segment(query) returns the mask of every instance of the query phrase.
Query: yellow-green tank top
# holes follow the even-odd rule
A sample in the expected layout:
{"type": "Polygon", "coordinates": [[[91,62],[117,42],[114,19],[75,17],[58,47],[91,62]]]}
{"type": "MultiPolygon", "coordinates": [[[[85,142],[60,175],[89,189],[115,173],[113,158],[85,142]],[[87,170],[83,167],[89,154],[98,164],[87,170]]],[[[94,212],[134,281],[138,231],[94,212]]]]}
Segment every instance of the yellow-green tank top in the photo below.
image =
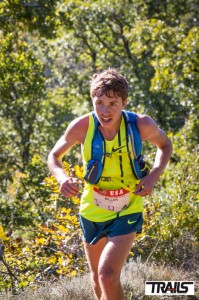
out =
{"type": "MultiPolygon", "coordinates": [[[[135,185],[139,182],[133,175],[128,155],[126,143],[126,128],[124,118],[122,118],[119,131],[113,140],[109,141],[105,139],[106,147],[106,153],[110,153],[110,156],[106,156],[105,161],[104,167],[101,178],[96,186],[101,189],[112,190],[116,190],[122,188],[130,191],[130,202],[128,208],[127,208],[119,212],[119,217],[133,213],[142,212],[143,208],[143,198],[132,193],[135,189],[135,185]]],[[[99,207],[94,204],[93,189],[94,186],[86,182],[85,183],[84,191],[81,198],[80,211],[80,215],[89,220],[95,222],[102,222],[110,220],[117,217],[118,213],[104,209],[99,207]]],[[[91,153],[92,141],[94,133],[94,122],[92,112],[89,116],[89,125],[84,143],[81,149],[82,153],[84,168],[91,157],[91,153]]]]}

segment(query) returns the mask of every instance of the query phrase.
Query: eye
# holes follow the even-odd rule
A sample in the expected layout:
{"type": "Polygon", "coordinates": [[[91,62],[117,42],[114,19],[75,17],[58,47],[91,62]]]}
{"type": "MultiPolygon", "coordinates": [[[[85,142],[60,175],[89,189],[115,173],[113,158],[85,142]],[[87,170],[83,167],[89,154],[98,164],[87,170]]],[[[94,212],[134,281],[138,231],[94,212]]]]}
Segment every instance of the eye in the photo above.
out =
{"type": "Polygon", "coordinates": [[[112,102],[111,101],[110,106],[114,106],[117,105],[117,102],[112,102]]]}

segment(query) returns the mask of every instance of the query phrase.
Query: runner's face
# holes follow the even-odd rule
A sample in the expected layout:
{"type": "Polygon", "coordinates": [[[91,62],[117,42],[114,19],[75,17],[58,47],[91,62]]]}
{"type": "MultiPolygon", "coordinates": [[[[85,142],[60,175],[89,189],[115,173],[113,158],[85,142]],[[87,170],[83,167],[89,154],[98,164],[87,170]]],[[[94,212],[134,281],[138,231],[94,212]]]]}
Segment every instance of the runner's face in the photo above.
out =
{"type": "Polygon", "coordinates": [[[113,127],[116,125],[120,124],[121,118],[121,110],[126,106],[127,102],[127,100],[123,101],[121,97],[108,97],[105,95],[97,96],[97,95],[93,98],[93,102],[94,110],[98,118],[98,119],[102,126],[107,128],[109,127],[113,127]]]}

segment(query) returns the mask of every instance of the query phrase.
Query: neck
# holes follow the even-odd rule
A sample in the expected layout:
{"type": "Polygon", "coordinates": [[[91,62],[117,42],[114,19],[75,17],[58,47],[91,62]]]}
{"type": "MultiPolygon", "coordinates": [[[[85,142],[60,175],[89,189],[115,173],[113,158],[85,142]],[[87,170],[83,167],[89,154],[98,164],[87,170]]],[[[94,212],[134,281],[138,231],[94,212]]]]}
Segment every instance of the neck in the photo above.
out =
{"type": "Polygon", "coordinates": [[[109,140],[110,141],[114,139],[118,132],[119,131],[115,131],[113,132],[114,131],[108,132],[106,129],[104,132],[103,128],[99,128],[105,140],[109,140]]]}
{"type": "Polygon", "coordinates": [[[99,129],[101,132],[104,138],[105,139],[110,141],[114,139],[118,132],[120,128],[121,120],[113,127],[107,128],[106,128],[100,125],[99,128],[99,129]]]}

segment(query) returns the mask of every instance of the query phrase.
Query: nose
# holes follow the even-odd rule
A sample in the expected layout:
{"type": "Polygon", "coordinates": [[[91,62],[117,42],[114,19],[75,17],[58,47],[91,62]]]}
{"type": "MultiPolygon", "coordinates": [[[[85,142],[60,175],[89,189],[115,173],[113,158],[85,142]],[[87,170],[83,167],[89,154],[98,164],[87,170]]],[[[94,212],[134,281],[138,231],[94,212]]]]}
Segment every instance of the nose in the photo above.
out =
{"type": "Polygon", "coordinates": [[[102,108],[102,112],[103,114],[107,114],[110,113],[110,107],[105,105],[103,105],[102,108]]]}

